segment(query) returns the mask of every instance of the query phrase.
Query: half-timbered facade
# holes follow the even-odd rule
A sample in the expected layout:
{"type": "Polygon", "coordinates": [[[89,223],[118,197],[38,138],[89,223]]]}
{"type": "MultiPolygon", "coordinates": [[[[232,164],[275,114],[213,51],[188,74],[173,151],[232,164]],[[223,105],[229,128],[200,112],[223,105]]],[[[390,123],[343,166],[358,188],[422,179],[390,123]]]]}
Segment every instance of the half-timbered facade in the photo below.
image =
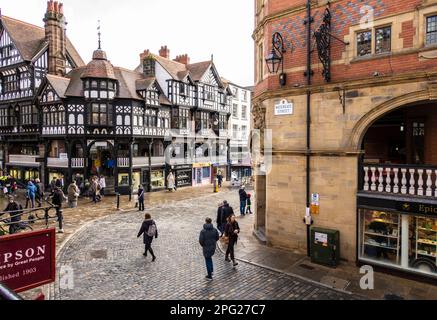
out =
{"type": "Polygon", "coordinates": [[[169,50],[162,46],[159,55],[141,54],[141,66],[134,71],[113,66],[100,48],[93,53],[92,61],[85,65],[65,35],[65,20],[61,3],[49,1],[45,19],[45,28],[40,28],[2,16],[0,28],[0,131],[5,172],[24,182],[39,177],[47,186],[54,178],[63,180],[65,186],[77,176],[81,176],[83,181],[93,175],[105,175],[107,183],[107,190],[128,193],[142,184],[149,191],[161,190],[166,187],[166,178],[171,170],[175,172],[177,187],[210,183],[220,167],[225,175],[229,161],[229,138],[227,129],[230,112],[231,91],[223,84],[212,60],[190,65],[188,56],[179,56],[174,60],[169,60],[169,50]]]}
{"type": "Polygon", "coordinates": [[[43,171],[44,146],[41,142],[41,129],[47,134],[58,135],[65,134],[66,129],[59,126],[58,122],[65,121],[65,107],[58,103],[60,99],[53,90],[49,90],[44,98],[44,110],[51,109],[45,112],[39,111],[35,97],[40,86],[48,73],[63,75],[67,72],[66,68],[80,67],[84,64],[81,58],[69,40],[65,36],[65,23],[62,4],[49,0],[47,11],[44,18],[45,24],[44,29],[39,27],[4,16],[0,16],[0,169],[12,175],[19,180],[26,180],[38,177],[42,178],[43,171]],[[62,67],[50,69],[50,65],[57,65],[62,67]],[[54,117],[47,117],[50,113],[54,117]]]}

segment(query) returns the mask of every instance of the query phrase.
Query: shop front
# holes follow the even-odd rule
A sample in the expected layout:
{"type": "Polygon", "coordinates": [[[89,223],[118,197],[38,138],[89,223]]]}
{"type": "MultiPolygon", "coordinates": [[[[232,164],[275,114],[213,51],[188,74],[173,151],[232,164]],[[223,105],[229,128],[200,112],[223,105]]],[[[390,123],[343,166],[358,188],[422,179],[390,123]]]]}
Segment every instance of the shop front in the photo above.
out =
{"type": "Polygon", "coordinates": [[[6,167],[5,173],[12,177],[18,182],[22,184],[26,184],[29,180],[30,181],[37,179],[41,179],[40,168],[39,163],[34,166],[24,165],[26,166],[20,166],[9,164],[7,164],[6,167]]]}
{"type": "Polygon", "coordinates": [[[193,166],[193,179],[192,186],[199,186],[211,184],[212,175],[212,171],[211,169],[212,167],[210,162],[206,162],[208,163],[194,163],[193,166]]]}
{"type": "Polygon", "coordinates": [[[150,176],[150,186],[151,192],[159,191],[165,189],[166,183],[165,172],[165,168],[163,167],[159,167],[161,168],[152,168],[150,176]]]}
{"type": "Polygon", "coordinates": [[[409,272],[437,278],[437,200],[410,198],[401,199],[388,196],[360,195],[358,197],[358,258],[360,262],[409,272]]]}
{"type": "Polygon", "coordinates": [[[173,173],[175,176],[175,180],[177,188],[192,186],[193,176],[192,178],[192,173],[193,167],[190,165],[180,165],[178,166],[172,166],[171,169],[173,173]]]}
{"type": "Polygon", "coordinates": [[[123,195],[127,195],[131,193],[132,192],[134,193],[138,191],[139,184],[141,183],[141,170],[134,170],[132,173],[132,181],[130,181],[130,174],[128,171],[124,172],[120,172],[118,173],[117,182],[117,189],[119,193],[123,195]],[[132,184],[129,183],[132,182],[132,184]]]}

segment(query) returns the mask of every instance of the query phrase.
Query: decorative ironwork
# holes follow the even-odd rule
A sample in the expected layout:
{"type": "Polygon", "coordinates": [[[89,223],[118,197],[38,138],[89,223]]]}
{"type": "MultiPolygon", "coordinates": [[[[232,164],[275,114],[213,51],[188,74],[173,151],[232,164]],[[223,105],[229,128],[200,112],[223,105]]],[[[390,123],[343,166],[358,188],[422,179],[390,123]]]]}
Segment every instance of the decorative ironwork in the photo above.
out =
{"type": "Polygon", "coordinates": [[[269,72],[275,74],[279,71],[279,67],[281,67],[280,82],[281,86],[284,86],[286,83],[286,76],[284,72],[284,54],[286,53],[286,49],[284,43],[283,37],[279,32],[275,32],[272,36],[272,48],[270,53],[265,60],[268,68],[269,72]]]}
{"type": "Polygon", "coordinates": [[[330,70],[331,64],[331,13],[329,9],[330,8],[326,8],[323,18],[323,22],[319,28],[314,34],[316,39],[318,55],[319,59],[323,66],[323,72],[322,74],[326,82],[331,82],[331,74],[330,70]]]}

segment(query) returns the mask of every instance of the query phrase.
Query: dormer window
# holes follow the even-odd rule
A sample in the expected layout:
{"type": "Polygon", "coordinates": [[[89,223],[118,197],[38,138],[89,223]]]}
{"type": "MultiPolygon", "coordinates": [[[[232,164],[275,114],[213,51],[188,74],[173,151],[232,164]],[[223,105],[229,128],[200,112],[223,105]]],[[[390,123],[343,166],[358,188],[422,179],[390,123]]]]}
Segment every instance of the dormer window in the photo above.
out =
{"type": "Polygon", "coordinates": [[[109,80],[103,80],[99,81],[95,80],[85,80],[84,83],[84,94],[85,98],[98,99],[114,99],[116,92],[116,82],[109,80]]]}
{"type": "Polygon", "coordinates": [[[98,82],[94,80],[94,81],[91,82],[91,88],[96,89],[94,88],[98,88],[98,82]]]}

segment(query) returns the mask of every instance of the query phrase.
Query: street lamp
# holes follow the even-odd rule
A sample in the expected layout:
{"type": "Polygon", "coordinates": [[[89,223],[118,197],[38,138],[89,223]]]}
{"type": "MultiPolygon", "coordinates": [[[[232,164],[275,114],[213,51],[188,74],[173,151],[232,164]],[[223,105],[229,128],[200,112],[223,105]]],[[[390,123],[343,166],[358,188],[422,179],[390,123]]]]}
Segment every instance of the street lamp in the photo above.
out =
{"type": "Polygon", "coordinates": [[[280,65],[281,67],[281,72],[279,76],[280,85],[285,87],[286,81],[286,75],[284,72],[284,55],[286,52],[282,35],[278,32],[275,32],[272,36],[272,48],[270,53],[265,60],[270,74],[274,74],[278,73],[280,65]]]}

